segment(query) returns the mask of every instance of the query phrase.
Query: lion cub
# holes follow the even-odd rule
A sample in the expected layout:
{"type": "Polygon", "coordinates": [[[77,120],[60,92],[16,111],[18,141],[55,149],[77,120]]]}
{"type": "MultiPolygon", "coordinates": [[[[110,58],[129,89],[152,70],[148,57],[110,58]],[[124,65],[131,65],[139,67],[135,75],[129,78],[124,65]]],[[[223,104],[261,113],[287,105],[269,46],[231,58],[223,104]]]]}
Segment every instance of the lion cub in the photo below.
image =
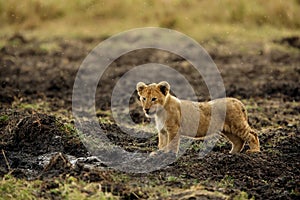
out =
{"type": "Polygon", "coordinates": [[[163,81],[157,84],[155,83],[148,85],[142,82],[137,83],[136,87],[144,111],[147,117],[155,117],[156,127],[159,133],[159,138],[158,149],[164,152],[172,152],[177,154],[180,140],[180,136],[186,136],[196,138],[200,138],[215,133],[221,133],[233,144],[230,153],[237,153],[241,152],[246,142],[248,142],[250,148],[247,152],[260,152],[260,146],[257,133],[249,126],[247,114],[245,107],[240,101],[234,98],[223,98],[201,103],[184,100],[180,100],[170,94],[170,86],[168,82],[163,81]],[[211,119],[212,110],[214,110],[214,119],[211,119]],[[214,133],[209,130],[213,126],[214,133]],[[226,112],[222,112],[225,111],[222,107],[226,108],[226,112]]]}

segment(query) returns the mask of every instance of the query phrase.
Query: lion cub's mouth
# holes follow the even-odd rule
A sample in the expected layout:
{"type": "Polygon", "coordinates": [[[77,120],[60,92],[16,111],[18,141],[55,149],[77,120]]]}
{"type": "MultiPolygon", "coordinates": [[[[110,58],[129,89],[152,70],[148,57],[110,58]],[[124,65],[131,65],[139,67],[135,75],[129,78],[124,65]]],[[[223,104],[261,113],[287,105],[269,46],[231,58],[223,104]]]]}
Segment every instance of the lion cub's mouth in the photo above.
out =
{"type": "Polygon", "coordinates": [[[156,109],[144,109],[144,111],[147,117],[151,117],[155,115],[156,111],[156,109]]]}

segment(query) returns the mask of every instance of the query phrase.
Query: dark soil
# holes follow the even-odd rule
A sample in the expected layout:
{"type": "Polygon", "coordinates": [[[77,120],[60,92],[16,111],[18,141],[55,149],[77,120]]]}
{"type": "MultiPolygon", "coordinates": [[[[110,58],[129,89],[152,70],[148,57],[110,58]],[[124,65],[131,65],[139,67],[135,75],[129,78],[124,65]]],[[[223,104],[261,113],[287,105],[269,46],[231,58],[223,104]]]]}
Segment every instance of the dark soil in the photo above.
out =
{"type": "MultiPolygon", "coordinates": [[[[300,53],[290,53],[277,50],[264,51],[262,44],[249,45],[249,51],[242,53],[233,50],[230,54],[222,52],[216,47],[207,49],[220,70],[225,86],[227,96],[239,98],[245,103],[248,109],[250,125],[259,130],[262,153],[246,154],[244,149],[242,154],[229,155],[230,145],[222,138],[209,154],[203,158],[199,157],[202,141],[194,141],[184,154],[173,163],[166,167],[149,173],[139,174],[122,172],[112,169],[105,163],[90,154],[81,141],[73,125],[73,118],[70,114],[72,110],[72,92],[77,70],[93,45],[101,41],[96,39],[73,41],[58,39],[47,41],[27,40],[21,34],[10,38],[5,46],[0,49],[0,149],[4,151],[0,155],[0,176],[10,173],[19,178],[34,179],[38,178],[44,180],[43,191],[56,187],[51,181],[54,177],[63,177],[70,174],[88,182],[101,182],[103,191],[108,191],[125,199],[154,197],[163,198],[159,192],[152,196],[140,189],[150,185],[167,187],[181,192],[170,192],[170,199],[219,199],[209,194],[202,194],[190,189],[199,184],[207,191],[217,191],[233,198],[241,191],[246,191],[248,198],[263,199],[299,199],[300,190],[300,87],[300,53]],[[57,44],[57,48],[49,50],[42,48],[45,43],[57,44]],[[113,177],[125,175],[131,178],[119,181],[113,177]]],[[[149,136],[142,138],[127,134],[113,122],[109,114],[111,93],[116,83],[122,75],[135,66],[147,63],[161,63],[172,67],[182,73],[195,89],[199,101],[209,100],[209,93],[202,78],[183,58],[161,50],[145,49],[125,54],[112,63],[102,78],[98,86],[96,96],[96,110],[101,111],[97,114],[100,119],[102,129],[111,142],[130,152],[139,152],[148,153],[156,149],[157,141],[156,135],[132,128],[129,129],[135,135],[144,134],[149,136]],[[104,123],[108,117],[113,123],[104,123]]],[[[130,100],[130,115],[135,123],[150,122],[144,116],[137,102],[135,91],[130,100]]],[[[282,38],[278,43],[299,48],[299,38],[282,38]]]]}

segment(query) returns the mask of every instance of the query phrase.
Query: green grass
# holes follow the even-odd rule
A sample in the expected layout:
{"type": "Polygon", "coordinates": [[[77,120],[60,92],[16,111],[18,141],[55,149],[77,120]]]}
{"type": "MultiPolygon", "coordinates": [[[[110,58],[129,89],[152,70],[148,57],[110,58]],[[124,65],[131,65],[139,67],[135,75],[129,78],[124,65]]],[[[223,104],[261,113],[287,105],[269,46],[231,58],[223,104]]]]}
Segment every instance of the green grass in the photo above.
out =
{"type": "Polygon", "coordinates": [[[101,185],[98,183],[87,183],[77,179],[77,178],[70,176],[63,180],[52,180],[52,189],[46,188],[45,183],[40,180],[31,181],[27,181],[23,179],[17,179],[9,175],[5,175],[0,182],[0,199],[7,200],[11,199],[18,200],[24,200],[41,199],[41,196],[45,198],[66,199],[79,200],[83,199],[98,200],[119,199],[120,198],[109,193],[101,191],[101,185]]]}
{"type": "Polygon", "coordinates": [[[25,103],[21,103],[19,106],[20,109],[23,109],[36,110],[40,109],[40,105],[38,104],[33,104],[25,103]]]}
{"type": "Polygon", "coordinates": [[[102,200],[111,199],[117,199],[119,198],[115,197],[110,193],[105,193],[101,191],[101,187],[99,184],[95,183],[87,183],[79,180],[73,177],[68,178],[62,182],[58,182],[58,187],[51,190],[50,192],[58,195],[59,198],[64,199],[70,199],[77,200],[86,199],[98,199],[102,200]]]}
{"type": "Polygon", "coordinates": [[[77,135],[77,131],[73,124],[69,123],[65,123],[61,124],[59,122],[58,126],[60,126],[61,130],[68,134],[69,135],[77,135]]]}
{"type": "Polygon", "coordinates": [[[169,176],[166,178],[168,182],[174,182],[179,181],[179,178],[174,176],[169,176]]]}
{"type": "Polygon", "coordinates": [[[7,122],[5,121],[9,120],[9,116],[7,115],[1,115],[0,118],[0,122],[7,122]]]}
{"type": "Polygon", "coordinates": [[[0,181],[0,199],[12,199],[19,200],[36,199],[35,194],[36,189],[39,187],[40,181],[38,181],[30,183],[26,181],[20,180],[13,178],[9,175],[7,175],[1,180],[0,181]]]}
{"type": "Polygon", "coordinates": [[[39,111],[40,112],[46,113],[50,111],[49,104],[48,102],[42,101],[38,101],[30,103],[26,103],[26,102],[23,103],[18,101],[14,101],[12,105],[12,107],[16,109],[27,110],[39,111]]]}
{"type": "Polygon", "coordinates": [[[46,38],[60,36],[69,38],[84,37],[101,37],[115,34],[130,29],[139,27],[154,26],[169,28],[180,31],[200,41],[209,38],[219,37],[220,38],[233,40],[237,38],[240,40],[251,38],[257,40],[265,40],[271,37],[280,37],[290,35],[299,34],[300,22],[300,0],[286,0],[288,1],[276,0],[269,1],[257,0],[250,1],[244,0],[226,0],[222,1],[216,0],[209,1],[183,0],[175,0],[171,1],[161,0],[153,0],[145,1],[133,0],[115,1],[103,0],[101,1],[89,0],[82,1],[78,0],[67,0],[63,2],[56,0],[50,0],[46,1],[38,0],[26,0],[22,1],[14,0],[0,0],[0,9],[1,31],[0,36],[4,37],[17,32],[27,35],[29,37],[37,37],[46,38]]]}
{"type": "Polygon", "coordinates": [[[233,198],[233,200],[247,200],[248,199],[253,200],[256,198],[253,197],[249,198],[248,193],[247,193],[243,191],[240,192],[240,193],[233,198]]]}
{"type": "Polygon", "coordinates": [[[229,188],[234,186],[234,178],[230,176],[226,175],[225,175],[223,179],[221,181],[217,183],[218,187],[225,188],[229,188]]]}

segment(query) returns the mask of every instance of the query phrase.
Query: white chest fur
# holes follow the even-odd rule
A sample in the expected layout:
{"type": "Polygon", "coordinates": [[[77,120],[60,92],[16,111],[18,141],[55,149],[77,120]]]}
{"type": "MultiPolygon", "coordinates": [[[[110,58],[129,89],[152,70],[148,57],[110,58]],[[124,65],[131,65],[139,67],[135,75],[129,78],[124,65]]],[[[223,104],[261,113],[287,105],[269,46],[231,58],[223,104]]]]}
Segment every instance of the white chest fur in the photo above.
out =
{"type": "Polygon", "coordinates": [[[162,113],[158,114],[156,114],[155,118],[156,128],[159,132],[160,131],[164,128],[165,124],[165,119],[166,121],[164,114],[162,113]]]}

